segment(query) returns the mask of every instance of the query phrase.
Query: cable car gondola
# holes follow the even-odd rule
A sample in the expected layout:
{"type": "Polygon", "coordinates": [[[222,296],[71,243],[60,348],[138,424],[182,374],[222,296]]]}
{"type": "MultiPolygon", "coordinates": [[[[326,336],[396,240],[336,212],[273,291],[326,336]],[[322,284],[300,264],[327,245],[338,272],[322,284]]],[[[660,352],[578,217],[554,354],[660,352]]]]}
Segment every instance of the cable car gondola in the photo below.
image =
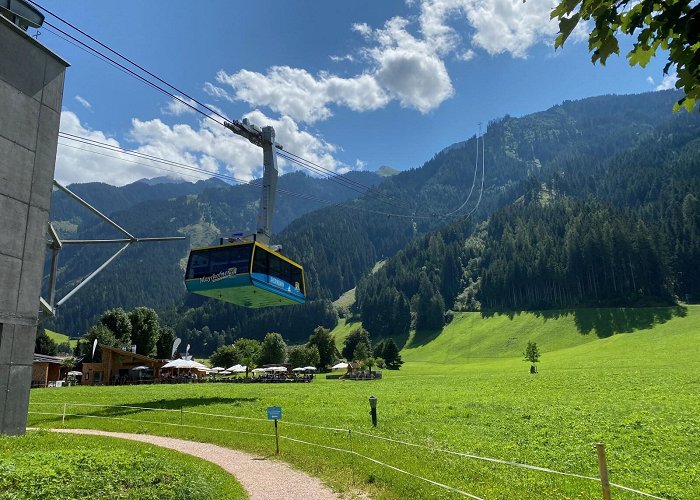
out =
{"type": "Polygon", "coordinates": [[[191,249],[185,279],[186,286],[188,291],[246,307],[253,308],[305,303],[305,288],[303,267],[262,243],[246,241],[191,249]]]}
{"type": "Polygon", "coordinates": [[[227,243],[222,239],[220,245],[194,248],[190,251],[185,277],[185,284],[188,291],[250,308],[287,305],[304,303],[306,294],[303,267],[283,255],[269,245],[278,171],[275,148],[283,148],[273,140],[275,136],[273,127],[264,127],[262,130],[245,120],[223,123],[226,127],[263,149],[263,182],[257,232],[227,243]]]}

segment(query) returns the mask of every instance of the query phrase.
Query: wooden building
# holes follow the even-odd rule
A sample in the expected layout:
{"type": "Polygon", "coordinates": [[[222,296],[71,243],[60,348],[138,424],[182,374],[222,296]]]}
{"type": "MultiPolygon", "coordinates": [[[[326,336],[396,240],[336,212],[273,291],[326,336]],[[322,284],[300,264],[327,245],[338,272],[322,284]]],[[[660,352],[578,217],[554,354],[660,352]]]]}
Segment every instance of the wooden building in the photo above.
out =
{"type": "Polygon", "coordinates": [[[64,358],[40,354],[34,354],[32,370],[32,378],[31,387],[47,387],[51,384],[62,379],[61,374],[61,364],[64,358]]]}
{"type": "Polygon", "coordinates": [[[96,363],[82,362],[82,385],[111,385],[156,380],[160,378],[160,369],[168,360],[160,360],[125,350],[100,344],[101,361],[96,363]],[[145,366],[149,369],[135,372],[133,368],[145,366]]]}

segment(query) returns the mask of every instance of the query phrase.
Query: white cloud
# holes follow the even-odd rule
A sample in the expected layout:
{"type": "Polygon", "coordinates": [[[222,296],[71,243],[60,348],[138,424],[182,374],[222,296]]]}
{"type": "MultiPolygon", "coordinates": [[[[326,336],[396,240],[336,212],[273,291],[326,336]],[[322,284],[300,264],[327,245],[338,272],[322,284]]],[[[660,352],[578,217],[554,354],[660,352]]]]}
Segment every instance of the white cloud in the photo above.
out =
{"type": "Polygon", "coordinates": [[[384,107],[393,99],[398,100],[402,106],[416,109],[423,113],[430,111],[452,96],[453,90],[449,75],[439,53],[447,50],[449,43],[443,35],[432,37],[441,40],[438,44],[414,37],[407,29],[409,23],[406,19],[395,17],[386,22],[383,28],[374,30],[365,23],[354,24],[352,29],[362,35],[371,45],[361,51],[369,65],[363,72],[353,77],[345,78],[323,72],[315,76],[303,69],[280,66],[269,68],[266,74],[245,70],[230,74],[220,70],[216,77],[217,84],[207,83],[205,87],[209,94],[223,99],[244,101],[254,107],[263,106],[301,122],[312,123],[327,119],[333,114],[332,106],[343,106],[355,111],[369,111],[384,107]]]}
{"type": "Polygon", "coordinates": [[[204,85],[203,89],[206,93],[215,98],[224,100],[230,102],[234,102],[235,98],[230,95],[226,90],[207,81],[204,85]]]}
{"type": "Polygon", "coordinates": [[[457,59],[461,61],[469,61],[473,59],[476,55],[476,54],[472,49],[468,49],[463,52],[457,54],[457,59]]]}
{"type": "Polygon", "coordinates": [[[350,62],[354,62],[355,60],[354,56],[351,54],[347,54],[342,56],[332,55],[328,57],[334,62],[342,62],[346,61],[350,62]]]}
{"type": "MultiPolygon", "coordinates": [[[[678,79],[675,67],[669,74],[665,75],[660,83],[655,88],[656,91],[663,90],[676,89],[676,83],[678,79]]],[[[651,82],[653,85],[653,80],[651,82]]]]}
{"type": "Polygon", "coordinates": [[[177,96],[176,95],[177,99],[171,99],[162,111],[165,114],[171,115],[178,116],[185,114],[195,113],[193,107],[196,108],[198,104],[193,100],[181,96],[177,96]]]}
{"type": "MultiPolygon", "coordinates": [[[[115,185],[122,185],[144,177],[151,177],[165,174],[161,172],[145,166],[126,163],[120,159],[139,161],[127,155],[91,147],[87,145],[65,139],[60,139],[57,153],[55,174],[55,178],[60,182],[66,184],[80,182],[103,182],[115,185]],[[100,154],[89,153],[84,150],[94,150],[100,154]]],[[[119,142],[100,131],[93,130],[81,123],[77,115],[70,111],[61,112],[60,131],[114,146],[119,147],[119,142]]]]}
{"type": "MultiPolygon", "coordinates": [[[[216,79],[218,83],[233,88],[234,98],[226,92],[227,97],[247,102],[252,106],[267,106],[274,111],[300,121],[311,123],[329,118],[333,114],[328,104],[342,105],[356,111],[365,111],[383,107],[388,101],[388,97],[372,76],[365,74],[352,78],[344,78],[324,73],[317,76],[312,75],[305,70],[283,66],[277,66],[269,69],[266,75],[244,69],[231,75],[219,70],[216,79]]],[[[207,87],[211,93],[224,90],[209,83],[207,87]]]]}
{"type": "Polygon", "coordinates": [[[492,55],[506,53],[519,58],[525,57],[530,48],[539,42],[550,42],[558,31],[558,24],[550,19],[550,12],[556,4],[556,0],[523,1],[518,0],[424,0],[421,3],[421,13],[420,17],[421,31],[432,46],[441,53],[453,51],[460,46],[461,38],[447,23],[451,20],[461,17],[468,22],[473,31],[471,46],[480,48],[492,55]]]}
{"type": "MultiPolygon", "coordinates": [[[[186,124],[168,125],[159,119],[143,120],[134,118],[128,136],[138,147],[126,147],[145,154],[180,163],[207,171],[198,172],[136,158],[127,154],[97,148],[63,139],[59,145],[56,166],[56,179],[63,183],[88,182],[103,182],[115,185],[124,185],[139,179],[165,175],[180,177],[190,181],[209,177],[206,172],[215,173],[223,172],[242,181],[249,181],[260,176],[262,172],[262,150],[211,120],[203,119],[196,128],[186,124]]],[[[245,116],[258,126],[271,125],[275,127],[277,141],[285,146],[286,150],[309,160],[330,170],[338,171],[344,167],[334,157],[336,147],[300,129],[290,117],[273,120],[256,110],[245,116]]],[[[74,112],[64,111],[61,117],[61,131],[118,147],[124,147],[119,141],[83,124],[74,112]]],[[[297,165],[280,158],[278,162],[281,172],[299,169],[297,165]]]]}
{"type": "Polygon", "coordinates": [[[84,108],[89,109],[93,108],[92,107],[91,103],[82,97],[78,95],[76,95],[75,98],[76,101],[81,104],[84,108]]]}
{"type": "MultiPolygon", "coordinates": [[[[305,131],[300,130],[296,122],[288,116],[284,116],[278,119],[272,119],[257,109],[245,115],[250,121],[260,127],[267,126],[273,126],[276,134],[276,142],[282,144],[285,151],[290,152],[326,169],[342,173],[343,165],[333,156],[337,149],[335,145],[328,143],[305,131]]],[[[278,158],[280,173],[300,169],[297,164],[278,158]]],[[[257,148],[261,160],[262,151],[257,148]]]]}
{"type": "Polygon", "coordinates": [[[365,161],[358,159],[356,159],[355,164],[355,169],[358,170],[363,170],[365,169],[367,164],[365,161]]]}
{"type": "MultiPolygon", "coordinates": [[[[476,55],[475,49],[481,49],[492,55],[506,53],[519,58],[525,57],[532,46],[539,43],[551,43],[558,30],[557,22],[550,20],[550,13],[558,0],[523,1],[519,0],[420,0],[407,3],[421,11],[414,21],[401,17],[390,18],[382,27],[376,29],[363,22],[352,24],[351,29],[362,37],[366,45],[358,51],[358,55],[328,56],[335,62],[363,60],[367,66],[356,75],[346,78],[323,72],[314,75],[304,69],[285,66],[270,67],[265,73],[243,70],[230,74],[220,70],[216,77],[216,83],[206,82],[205,91],[218,99],[247,102],[253,108],[263,106],[299,122],[314,123],[333,116],[333,106],[343,106],[355,111],[369,111],[379,109],[395,99],[404,107],[426,113],[436,108],[453,95],[454,90],[444,59],[451,55],[455,61],[471,61],[476,55]],[[457,30],[454,23],[466,25],[457,30]]],[[[582,26],[573,36],[577,40],[586,34],[582,26]]]]}
{"type": "Polygon", "coordinates": [[[367,37],[371,36],[372,30],[368,24],[366,23],[356,23],[352,25],[351,29],[356,32],[365,37],[367,37]]]}
{"type": "MultiPolygon", "coordinates": [[[[387,92],[395,98],[405,107],[411,107],[425,113],[438,106],[453,94],[453,88],[445,64],[431,44],[415,37],[407,29],[408,20],[397,17],[388,21],[383,28],[375,31],[374,36],[379,45],[366,51],[376,64],[374,77],[387,92]]],[[[441,44],[438,50],[446,45],[441,44]]]]}
{"type": "Polygon", "coordinates": [[[651,85],[655,85],[655,81],[654,81],[653,77],[649,76],[647,76],[646,81],[651,85]]]}

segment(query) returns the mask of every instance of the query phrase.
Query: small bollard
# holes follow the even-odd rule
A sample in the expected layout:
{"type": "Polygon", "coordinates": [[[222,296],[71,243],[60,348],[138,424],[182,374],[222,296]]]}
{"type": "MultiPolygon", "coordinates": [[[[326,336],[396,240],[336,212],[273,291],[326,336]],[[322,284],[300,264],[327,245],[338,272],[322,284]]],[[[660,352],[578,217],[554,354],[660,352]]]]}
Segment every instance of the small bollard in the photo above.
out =
{"type": "Polygon", "coordinates": [[[376,396],[372,396],[369,398],[370,408],[370,413],[372,420],[372,424],[375,428],[377,425],[377,409],[376,411],[377,404],[377,400],[376,396]]]}

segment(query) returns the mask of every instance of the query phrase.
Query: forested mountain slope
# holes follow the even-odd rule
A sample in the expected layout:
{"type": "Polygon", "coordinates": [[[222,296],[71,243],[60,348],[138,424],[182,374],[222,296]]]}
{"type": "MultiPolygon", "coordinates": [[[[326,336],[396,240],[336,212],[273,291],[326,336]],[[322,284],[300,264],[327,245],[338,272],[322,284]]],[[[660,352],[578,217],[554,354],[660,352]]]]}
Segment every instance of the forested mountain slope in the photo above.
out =
{"type": "MultiPolygon", "coordinates": [[[[506,117],[490,123],[484,136],[484,188],[481,194],[481,155],[477,161],[476,137],[446,148],[421,167],[387,178],[365,195],[331,207],[319,209],[296,218],[274,238],[289,256],[305,264],[309,298],[324,301],[303,306],[252,312],[227,304],[190,297],[176,309],[170,309],[168,319],[183,337],[209,350],[238,336],[259,336],[272,329],[281,332],[286,339],[301,340],[309,336],[308,324],[334,325],[335,317],[329,301],[357,285],[377,261],[402,253],[375,275],[376,284],[367,281],[358,288],[358,305],[375,302],[391,312],[396,324],[405,324],[407,304],[419,326],[429,328],[443,321],[442,311],[451,307],[476,308],[485,297],[478,296],[486,265],[499,260],[484,251],[498,236],[481,223],[501,209],[534,208],[533,203],[545,210],[565,211],[562,202],[584,211],[596,200],[627,223],[629,216],[648,224],[649,214],[663,209],[669,227],[684,250],[667,256],[665,248],[654,247],[664,277],[673,259],[693,259],[694,246],[682,237],[682,210],[674,205],[654,204],[655,194],[673,187],[673,200],[694,190],[691,174],[667,184],[653,170],[671,168],[697,173],[697,155],[693,157],[693,144],[698,135],[698,116],[670,111],[678,95],[672,91],[629,96],[606,96],[565,103],[546,111],[519,118],[506,117]],[[658,149],[658,159],[638,172],[634,154],[647,161],[658,149]],[[460,211],[444,217],[464,203],[473,185],[473,195],[460,211]],[[626,174],[617,163],[629,161],[626,174]],[[366,300],[384,292],[385,299],[366,300]],[[378,292],[361,295],[363,289],[378,292]]],[[[217,203],[216,189],[178,202],[176,211],[169,205],[166,217],[155,204],[146,208],[152,214],[153,230],[167,232],[174,228],[194,241],[229,229],[230,208],[217,203]],[[209,195],[209,215],[196,208],[209,195]]],[[[170,267],[185,256],[187,246],[170,245],[157,260],[160,264],[136,254],[143,267],[115,269],[120,274],[155,276],[158,269],[173,284],[161,287],[182,292],[181,275],[170,267]]],[[[253,213],[256,192],[236,217],[253,213]]],[[[657,299],[666,300],[674,291],[664,285],[657,299]]],[[[133,282],[125,294],[139,294],[139,285],[133,282]]],[[[692,217],[693,198],[686,202],[689,221],[692,217]]],[[[88,322],[77,314],[71,323],[84,325],[88,322]]],[[[488,302],[495,307],[508,305],[488,302]]],[[[566,230],[566,222],[557,231],[566,230]]]]}
{"type": "Polygon", "coordinates": [[[698,264],[700,255],[700,118],[694,114],[665,112],[655,125],[633,128],[623,121],[621,129],[613,128],[608,118],[595,143],[587,144],[577,137],[570,148],[557,155],[544,154],[539,157],[548,159],[521,184],[522,197],[496,212],[474,232],[467,225],[455,224],[449,230],[458,233],[456,237],[443,230],[414,243],[388,261],[381,271],[361,281],[356,291],[356,309],[366,324],[373,326],[378,335],[408,335],[405,323],[397,333],[397,322],[376,321],[378,316],[389,315],[402,301],[409,301],[418,331],[441,328],[445,310],[512,310],[591,306],[601,307],[670,304],[677,298],[694,301],[700,300],[698,264]],[[458,272],[446,272],[456,259],[458,272]],[[453,280],[460,280],[456,291],[453,280]]]}

